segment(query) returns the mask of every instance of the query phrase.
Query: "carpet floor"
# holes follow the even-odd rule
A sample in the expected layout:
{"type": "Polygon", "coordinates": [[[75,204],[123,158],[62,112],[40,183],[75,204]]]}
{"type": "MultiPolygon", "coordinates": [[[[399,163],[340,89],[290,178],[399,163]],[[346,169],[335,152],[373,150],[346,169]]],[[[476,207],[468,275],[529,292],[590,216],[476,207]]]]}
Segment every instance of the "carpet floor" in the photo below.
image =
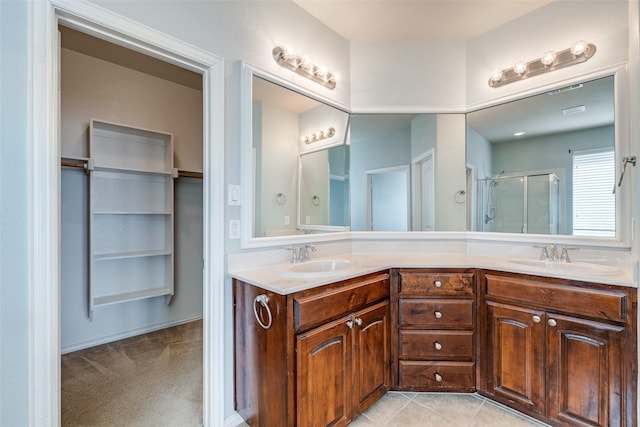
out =
{"type": "Polygon", "coordinates": [[[202,425],[202,321],[196,321],[158,331],[62,355],[61,360],[61,410],[62,426],[74,427],[85,426],[159,426],[186,427],[202,425]]]}

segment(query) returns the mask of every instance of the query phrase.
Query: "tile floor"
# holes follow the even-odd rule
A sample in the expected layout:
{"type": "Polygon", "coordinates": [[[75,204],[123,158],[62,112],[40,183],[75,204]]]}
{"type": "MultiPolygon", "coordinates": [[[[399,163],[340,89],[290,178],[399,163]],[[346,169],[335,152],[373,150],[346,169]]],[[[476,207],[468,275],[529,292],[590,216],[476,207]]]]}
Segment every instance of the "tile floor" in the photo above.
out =
{"type": "Polygon", "coordinates": [[[540,427],[546,425],[494,403],[476,394],[436,393],[416,393],[390,392],[350,424],[351,427],[476,427],[484,426],[501,427],[540,427]]]}
{"type": "MultiPolygon", "coordinates": [[[[541,427],[546,425],[488,400],[476,394],[436,393],[416,393],[390,392],[351,423],[349,427],[489,427],[541,427]]],[[[238,427],[248,427],[245,422],[238,427]]]]}

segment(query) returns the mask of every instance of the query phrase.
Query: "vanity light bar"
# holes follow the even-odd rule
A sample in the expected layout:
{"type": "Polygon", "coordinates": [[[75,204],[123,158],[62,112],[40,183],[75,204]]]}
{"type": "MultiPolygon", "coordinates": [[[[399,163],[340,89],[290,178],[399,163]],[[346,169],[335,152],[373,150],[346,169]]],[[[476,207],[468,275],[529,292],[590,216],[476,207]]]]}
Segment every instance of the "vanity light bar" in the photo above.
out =
{"type": "Polygon", "coordinates": [[[336,86],[336,76],[334,73],[327,71],[326,67],[312,64],[307,56],[302,57],[295,54],[292,50],[279,47],[275,47],[272,52],[274,60],[279,64],[301,75],[330,89],[334,89],[336,86]]]}
{"type": "Polygon", "coordinates": [[[578,41],[570,48],[557,52],[550,51],[545,53],[539,58],[528,62],[522,61],[517,62],[512,68],[505,69],[494,72],[489,79],[488,83],[490,87],[498,87],[533,76],[563,68],[569,66],[584,62],[591,58],[596,53],[596,45],[582,41],[578,41]]]}
{"type": "Polygon", "coordinates": [[[305,144],[310,144],[331,137],[335,135],[335,128],[331,127],[325,130],[321,130],[307,135],[302,138],[305,144]]]}

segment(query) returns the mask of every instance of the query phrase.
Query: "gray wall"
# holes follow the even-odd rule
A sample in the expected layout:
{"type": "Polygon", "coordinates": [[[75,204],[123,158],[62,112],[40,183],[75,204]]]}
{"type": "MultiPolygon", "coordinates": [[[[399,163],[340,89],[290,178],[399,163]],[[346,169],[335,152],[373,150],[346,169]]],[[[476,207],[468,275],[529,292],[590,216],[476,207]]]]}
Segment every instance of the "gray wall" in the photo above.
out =
{"type": "Polygon", "coordinates": [[[28,401],[29,362],[28,357],[29,322],[28,297],[29,266],[28,229],[28,198],[29,172],[27,168],[29,123],[27,108],[29,100],[27,52],[28,30],[27,1],[0,1],[0,94],[0,182],[0,420],[0,426],[27,426],[29,412],[28,401]]]}

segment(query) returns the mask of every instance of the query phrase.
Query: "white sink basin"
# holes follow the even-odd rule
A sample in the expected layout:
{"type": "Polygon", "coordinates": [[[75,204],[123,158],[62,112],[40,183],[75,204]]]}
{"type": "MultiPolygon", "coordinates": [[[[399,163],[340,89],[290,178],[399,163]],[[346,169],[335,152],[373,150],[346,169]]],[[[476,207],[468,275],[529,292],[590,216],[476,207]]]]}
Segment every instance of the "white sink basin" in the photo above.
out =
{"type": "Polygon", "coordinates": [[[571,262],[567,263],[538,260],[511,260],[509,263],[519,267],[523,267],[531,271],[548,272],[563,274],[585,274],[599,276],[611,276],[620,274],[620,270],[618,268],[604,265],[579,262],[571,262]]]}
{"type": "Polygon", "coordinates": [[[316,260],[314,261],[307,261],[296,264],[290,264],[277,268],[278,273],[286,276],[303,277],[321,277],[341,274],[355,267],[352,261],[344,260],[316,260]]]}

